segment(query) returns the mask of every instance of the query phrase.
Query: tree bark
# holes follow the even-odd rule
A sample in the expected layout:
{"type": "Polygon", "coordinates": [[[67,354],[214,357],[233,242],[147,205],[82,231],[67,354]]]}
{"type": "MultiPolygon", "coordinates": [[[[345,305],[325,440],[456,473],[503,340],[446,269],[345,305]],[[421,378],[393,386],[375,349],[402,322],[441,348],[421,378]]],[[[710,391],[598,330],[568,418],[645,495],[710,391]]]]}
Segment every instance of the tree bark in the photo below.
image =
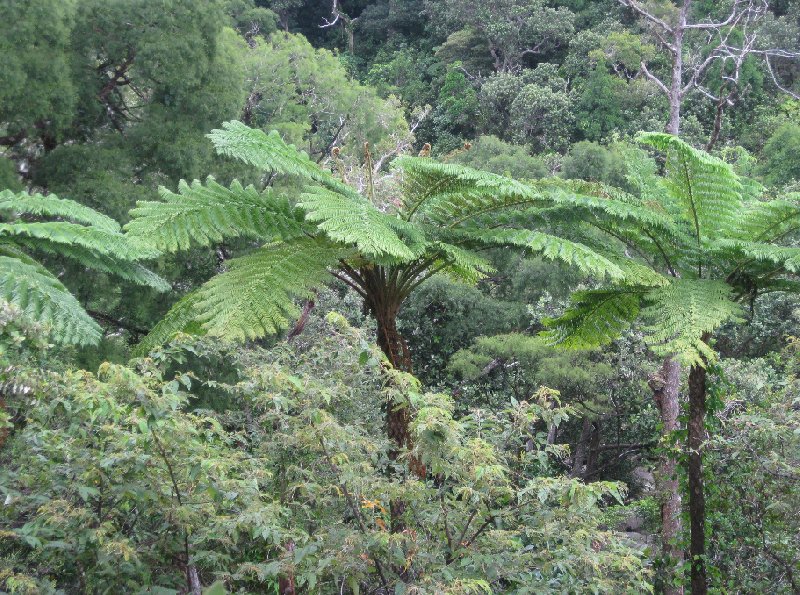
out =
{"type": "Polygon", "coordinates": [[[705,560],[705,503],[702,455],[705,438],[706,394],[707,390],[706,382],[707,374],[706,367],[696,365],[691,368],[689,376],[689,412],[687,445],[688,449],[688,478],[690,529],[691,589],[692,595],[705,595],[707,591],[707,574],[705,560]]]}
{"type": "Polygon", "coordinates": [[[570,475],[573,478],[578,478],[583,476],[583,467],[586,459],[586,455],[591,434],[591,419],[587,416],[583,417],[581,434],[577,443],[573,460],[573,463],[570,475]]]}
{"type": "MultiPolygon", "coordinates": [[[[661,459],[655,475],[657,492],[661,501],[661,519],[662,563],[665,570],[663,589],[664,595],[682,595],[684,591],[683,586],[673,587],[675,567],[683,561],[683,551],[678,545],[681,529],[681,498],[677,476],[677,463],[674,457],[665,454],[661,459]]],[[[678,429],[680,374],[680,363],[672,358],[666,358],[659,372],[651,376],[649,383],[655,402],[660,414],[662,425],[662,436],[667,436],[678,429]]]]}
{"type": "MultiPolygon", "coordinates": [[[[6,428],[0,428],[0,450],[4,446],[9,434],[9,430],[6,428]]],[[[1,393],[0,395],[0,412],[7,412],[7,408],[6,403],[1,393]]]]}
{"type": "Polygon", "coordinates": [[[673,52],[673,61],[668,99],[669,99],[669,119],[665,129],[666,132],[678,136],[680,129],[681,109],[681,105],[683,98],[683,41],[688,12],[690,4],[690,0],[685,0],[679,14],[679,23],[674,27],[673,47],[671,51],[673,52]]]}

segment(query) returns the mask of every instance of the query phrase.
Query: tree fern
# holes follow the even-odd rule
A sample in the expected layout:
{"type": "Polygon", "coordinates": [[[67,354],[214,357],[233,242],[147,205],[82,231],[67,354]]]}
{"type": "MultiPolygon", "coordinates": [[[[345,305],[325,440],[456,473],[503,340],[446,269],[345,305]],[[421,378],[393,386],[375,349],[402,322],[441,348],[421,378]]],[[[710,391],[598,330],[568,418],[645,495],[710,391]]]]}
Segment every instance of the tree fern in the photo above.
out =
{"type": "Polygon", "coordinates": [[[290,263],[276,239],[297,250],[299,259],[314,245],[333,247],[339,256],[331,261],[318,255],[333,273],[358,292],[374,315],[394,316],[408,293],[434,273],[443,272],[472,283],[492,268],[479,251],[495,248],[522,249],[574,267],[597,278],[621,279],[634,272],[577,239],[580,221],[644,221],[653,228],[666,227],[670,220],[607,189],[602,197],[583,193],[568,184],[523,182],[463,166],[439,163],[427,158],[400,157],[393,166],[402,178],[403,198],[396,212],[378,210],[372,201],[341,182],[277,135],[249,128],[238,122],[228,122],[208,136],[220,154],[238,158],[271,174],[294,177],[292,188],[301,187],[294,204],[279,198],[272,188],[262,192],[235,184],[226,189],[215,182],[181,184],[178,193],[161,190],[161,201],[139,202],[125,230],[137,243],[162,250],[182,250],[193,244],[207,245],[227,237],[246,236],[270,245],[232,264],[231,269],[199,290],[179,306],[145,343],[149,346],[184,328],[190,314],[203,330],[242,340],[281,330],[292,311],[291,292],[284,295],[264,289],[258,283],[292,284],[271,268],[269,258],[277,258],[276,263],[290,263]],[[260,304],[254,295],[243,291],[248,276],[265,295],[264,309],[247,310],[238,296],[247,294],[251,304],[260,304]],[[301,239],[319,244],[302,244],[301,239]]]}

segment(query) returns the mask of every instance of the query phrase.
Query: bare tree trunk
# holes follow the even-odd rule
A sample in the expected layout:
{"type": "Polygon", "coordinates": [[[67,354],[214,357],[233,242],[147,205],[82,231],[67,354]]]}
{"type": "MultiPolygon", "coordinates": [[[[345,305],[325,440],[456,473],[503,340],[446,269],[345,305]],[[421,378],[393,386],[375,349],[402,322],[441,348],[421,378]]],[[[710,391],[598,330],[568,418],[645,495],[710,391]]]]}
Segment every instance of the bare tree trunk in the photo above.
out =
{"type": "Polygon", "coordinates": [[[581,434],[577,442],[570,476],[576,478],[583,476],[583,468],[585,461],[589,442],[591,435],[591,420],[586,414],[583,418],[581,434]]]}
{"type": "MultiPolygon", "coordinates": [[[[288,574],[279,578],[279,595],[296,595],[296,580],[295,582],[294,572],[290,571],[288,574]]],[[[295,547],[294,542],[290,540],[286,545],[286,549],[289,554],[293,554],[295,547]]]]}
{"type": "Polygon", "coordinates": [[[707,575],[705,559],[705,504],[703,470],[703,447],[705,439],[706,392],[707,371],[705,367],[696,365],[691,368],[689,376],[689,390],[688,451],[688,478],[690,529],[691,587],[692,595],[705,595],[707,591],[707,575]]]}
{"type": "MultiPolygon", "coordinates": [[[[677,476],[677,461],[672,456],[662,456],[655,474],[657,492],[661,502],[661,521],[662,561],[665,571],[663,591],[665,595],[682,595],[684,591],[683,586],[673,587],[675,567],[683,560],[683,551],[677,544],[681,531],[681,496],[677,476]]],[[[678,429],[680,374],[680,363],[672,358],[665,359],[659,372],[651,376],[649,384],[657,407],[660,413],[662,425],[662,435],[666,436],[678,429]]]]}
{"type": "Polygon", "coordinates": [[[589,442],[589,446],[586,461],[586,469],[583,475],[584,479],[587,479],[593,476],[597,466],[597,462],[600,449],[602,429],[602,421],[599,417],[592,425],[591,438],[589,442]]]}
{"type": "Polygon", "coordinates": [[[673,63],[668,97],[669,101],[669,119],[665,129],[666,132],[678,136],[680,129],[681,105],[683,98],[683,40],[687,18],[688,10],[691,3],[690,0],[685,0],[679,14],[679,21],[674,30],[673,46],[672,50],[673,56],[673,63]]]}
{"type": "Polygon", "coordinates": [[[715,116],[712,133],[707,144],[706,143],[705,149],[708,153],[712,150],[718,141],[721,132],[721,128],[724,111],[727,103],[726,98],[720,98],[716,105],[715,116]]]}
{"type": "Polygon", "coordinates": [[[197,569],[194,565],[189,565],[187,568],[188,581],[191,595],[202,595],[202,586],[197,569]]]}
{"type": "MultiPolygon", "coordinates": [[[[0,428],[0,449],[2,448],[7,439],[10,431],[6,428],[0,428]]],[[[7,408],[6,403],[2,395],[0,393],[0,412],[8,412],[7,408]]]]}

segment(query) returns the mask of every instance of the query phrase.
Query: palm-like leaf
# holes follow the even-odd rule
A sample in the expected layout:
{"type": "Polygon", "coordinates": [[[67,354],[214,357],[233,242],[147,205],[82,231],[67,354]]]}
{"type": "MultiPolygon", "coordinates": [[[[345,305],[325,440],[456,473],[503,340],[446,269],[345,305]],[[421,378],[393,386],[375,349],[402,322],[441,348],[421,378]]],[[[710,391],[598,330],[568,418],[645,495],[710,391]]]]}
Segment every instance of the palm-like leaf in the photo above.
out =
{"type": "Polygon", "coordinates": [[[154,273],[141,265],[138,261],[156,256],[160,253],[152,247],[135,245],[120,233],[120,227],[115,221],[80,204],[53,196],[17,194],[6,191],[0,194],[0,210],[7,222],[0,223],[0,254],[3,258],[1,298],[13,303],[29,316],[51,328],[52,339],[58,342],[81,344],[97,343],[101,335],[100,328],[88,315],[60,281],[30,256],[27,252],[39,252],[71,259],[84,267],[115,275],[129,281],[164,291],[170,289],[170,285],[154,273]],[[45,216],[58,217],[58,221],[29,221],[28,219],[45,216]]]}
{"type": "Polygon", "coordinates": [[[252,186],[245,187],[234,181],[228,189],[209,177],[204,185],[196,180],[190,185],[184,181],[180,181],[178,194],[161,187],[159,191],[162,202],[140,201],[131,212],[133,220],[125,226],[128,235],[139,244],[152,246],[160,250],[171,252],[190,248],[193,243],[202,246],[220,242],[227,238],[242,237],[261,239],[289,239],[302,235],[302,214],[293,209],[286,200],[270,189],[260,192],[252,186]]]}
{"type": "Polygon", "coordinates": [[[96,343],[101,338],[101,330],[98,324],[86,313],[80,304],[69,292],[59,280],[40,264],[12,246],[0,244],[0,299],[17,306],[25,315],[49,328],[51,336],[64,344],[79,344],[83,345],[96,343]]]}
{"type": "Polygon", "coordinates": [[[653,290],[644,297],[648,305],[641,313],[646,323],[645,330],[648,334],[648,343],[656,353],[673,356],[690,365],[705,365],[704,360],[714,359],[714,352],[703,340],[703,335],[712,332],[726,322],[739,319],[742,307],[737,303],[731,287],[723,281],[702,279],[677,279],[670,284],[653,290]]]}

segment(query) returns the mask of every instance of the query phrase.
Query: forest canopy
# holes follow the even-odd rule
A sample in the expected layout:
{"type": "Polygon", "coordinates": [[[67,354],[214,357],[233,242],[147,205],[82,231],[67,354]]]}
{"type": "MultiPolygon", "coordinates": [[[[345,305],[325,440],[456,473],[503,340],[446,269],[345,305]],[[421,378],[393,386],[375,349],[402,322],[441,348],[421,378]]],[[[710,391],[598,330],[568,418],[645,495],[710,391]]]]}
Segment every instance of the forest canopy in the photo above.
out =
{"type": "Polygon", "coordinates": [[[800,2],[793,0],[37,0],[0,2],[0,594],[432,593],[800,593],[800,2]]]}

